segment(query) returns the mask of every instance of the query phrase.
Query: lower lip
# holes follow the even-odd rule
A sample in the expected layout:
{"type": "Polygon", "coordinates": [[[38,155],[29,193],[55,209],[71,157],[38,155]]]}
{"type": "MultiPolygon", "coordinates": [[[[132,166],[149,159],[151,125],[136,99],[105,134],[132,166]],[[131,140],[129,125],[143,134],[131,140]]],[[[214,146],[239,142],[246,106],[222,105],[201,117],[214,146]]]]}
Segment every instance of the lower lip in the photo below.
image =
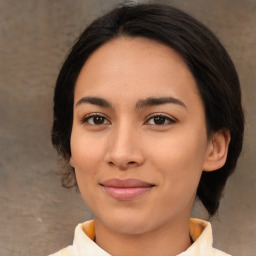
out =
{"type": "Polygon", "coordinates": [[[146,193],[150,191],[153,187],[115,187],[110,187],[104,186],[104,188],[107,194],[108,194],[116,199],[121,200],[130,200],[146,193]]]}

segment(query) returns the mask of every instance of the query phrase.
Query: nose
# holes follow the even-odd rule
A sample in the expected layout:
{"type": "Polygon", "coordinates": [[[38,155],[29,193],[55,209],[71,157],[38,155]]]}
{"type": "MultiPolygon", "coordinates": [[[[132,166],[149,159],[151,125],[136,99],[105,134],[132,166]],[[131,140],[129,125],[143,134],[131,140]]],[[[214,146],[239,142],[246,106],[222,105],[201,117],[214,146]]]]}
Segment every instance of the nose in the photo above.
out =
{"type": "Polygon", "coordinates": [[[112,131],[110,138],[106,155],[106,160],[109,166],[113,166],[121,170],[125,170],[129,168],[140,166],[144,163],[145,159],[143,153],[143,143],[140,135],[139,135],[137,130],[124,124],[125,125],[121,125],[112,131]]]}

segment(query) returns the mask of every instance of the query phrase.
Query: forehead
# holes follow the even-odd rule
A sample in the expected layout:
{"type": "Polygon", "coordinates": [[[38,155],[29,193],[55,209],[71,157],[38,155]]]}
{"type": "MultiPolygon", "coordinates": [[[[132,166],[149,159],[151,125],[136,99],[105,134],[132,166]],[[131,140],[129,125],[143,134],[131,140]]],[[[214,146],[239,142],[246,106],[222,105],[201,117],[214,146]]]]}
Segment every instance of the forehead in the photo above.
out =
{"type": "Polygon", "coordinates": [[[121,37],[108,42],[93,52],[84,65],[78,77],[75,88],[75,101],[82,96],[103,96],[109,99],[121,99],[125,100],[136,97],[150,97],[154,96],[159,97],[165,96],[169,93],[173,96],[186,98],[189,94],[199,97],[197,87],[193,76],[185,63],[179,54],[171,48],[163,44],[144,38],[139,38],[121,37]]]}

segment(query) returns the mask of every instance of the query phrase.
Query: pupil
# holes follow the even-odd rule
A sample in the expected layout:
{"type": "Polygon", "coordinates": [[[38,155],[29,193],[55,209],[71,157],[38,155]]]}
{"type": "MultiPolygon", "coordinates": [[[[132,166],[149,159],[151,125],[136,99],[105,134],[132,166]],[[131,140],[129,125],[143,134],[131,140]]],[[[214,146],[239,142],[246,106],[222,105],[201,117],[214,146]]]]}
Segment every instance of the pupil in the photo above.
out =
{"type": "Polygon", "coordinates": [[[95,124],[103,124],[104,122],[104,118],[100,116],[95,116],[93,121],[94,121],[95,124]]]}
{"type": "Polygon", "coordinates": [[[155,124],[161,125],[165,123],[165,118],[160,116],[156,117],[154,119],[155,124]]]}

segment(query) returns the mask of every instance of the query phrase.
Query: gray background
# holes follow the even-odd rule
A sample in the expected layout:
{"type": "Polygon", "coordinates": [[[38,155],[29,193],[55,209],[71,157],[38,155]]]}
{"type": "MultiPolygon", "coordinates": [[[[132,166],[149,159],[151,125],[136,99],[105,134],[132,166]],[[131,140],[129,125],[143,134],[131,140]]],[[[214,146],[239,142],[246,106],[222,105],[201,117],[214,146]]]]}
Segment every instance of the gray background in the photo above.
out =
{"type": "MultiPolygon", "coordinates": [[[[121,1],[93,0],[54,0],[0,0],[0,224],[0,256],[21,255],[46,255],[71,243],[75,225],[92,217],[78,193],[73,190],[66,190],[61,187],[59,179],[55,174],[57,167],[57,157],[50,143],[50,134],[52,115],[52,99],[55,80],[62,62],[74,40],[89,22],[121,1]]],[[[247,122],[244,149],[235,175],[230,179],[218,214],[213,220],[215,243],[217,247],[234,255],[256,256],[256,206],[255,202],[256,184],[255,162],[256,100],[256,0],[177,0],[175,1],[157,1],[172,4],[186,11],[203,22],[217,34],[230,53],[236,65],[241,80],[243,95],[243,101],[247,122]]],[[[199,204],[194,209],[194,214],[205,215],[199,204]]]]}

